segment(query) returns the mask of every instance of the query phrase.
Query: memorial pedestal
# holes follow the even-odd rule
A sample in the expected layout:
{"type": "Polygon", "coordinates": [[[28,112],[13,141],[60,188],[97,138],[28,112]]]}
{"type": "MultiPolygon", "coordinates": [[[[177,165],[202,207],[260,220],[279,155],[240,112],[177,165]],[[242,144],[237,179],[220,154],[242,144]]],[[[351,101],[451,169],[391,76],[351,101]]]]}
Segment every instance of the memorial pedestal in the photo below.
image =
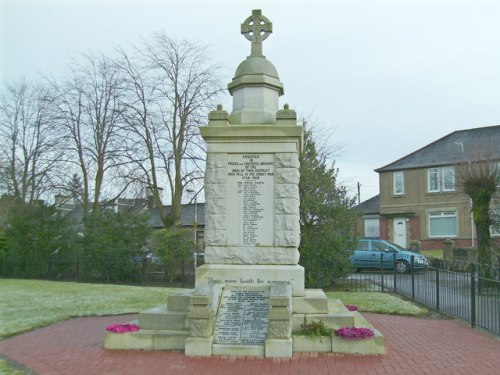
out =
{"type": "Polygon", "coordinates": [[[293,292],[293,296],[305,296],[304,281],[304,267],[297,265],[244,265],[206,264],[197,268],[195,278],[197,286],[205,284],[222,284],[226,286],[238,286],[247,287],[281,285],[291,285],[293,292]]]}

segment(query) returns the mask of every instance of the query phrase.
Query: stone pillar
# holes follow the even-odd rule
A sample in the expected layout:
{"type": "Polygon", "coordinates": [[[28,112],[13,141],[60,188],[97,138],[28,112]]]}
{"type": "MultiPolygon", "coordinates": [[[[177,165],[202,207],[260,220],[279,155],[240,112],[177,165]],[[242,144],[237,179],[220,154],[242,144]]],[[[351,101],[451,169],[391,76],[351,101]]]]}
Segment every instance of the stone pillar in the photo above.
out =
{"type": "Polygon", "coordinates": [[[291,335],[292,331],[292,287],[289,285],[280,286],[274,284],[271,288],[269,302],[270,306],[269,317],[269,324],[268,337],[265,346],[265,357],[283,357],[288,358],[292,356],[293,348],[291,335]]]}
{"type": "Polygon", "coordinates": [[[453,260],[453,256],[454,246],[455,245],[454,241],[450,239],[447,239],[443,241],[443,260],[446,261],[451,261],[453,260]]]}
{"type": "Polygon", "coordinates": [[[201,285],[196,288],[190,298],[191,309],[188,315],[189,321],[189,336],[186,340],[185,345],[185,354],[189,356],[211,356],[212,352],[213,334],[215,325],[215,321],[222,289],[222,285],[201,285]]]}

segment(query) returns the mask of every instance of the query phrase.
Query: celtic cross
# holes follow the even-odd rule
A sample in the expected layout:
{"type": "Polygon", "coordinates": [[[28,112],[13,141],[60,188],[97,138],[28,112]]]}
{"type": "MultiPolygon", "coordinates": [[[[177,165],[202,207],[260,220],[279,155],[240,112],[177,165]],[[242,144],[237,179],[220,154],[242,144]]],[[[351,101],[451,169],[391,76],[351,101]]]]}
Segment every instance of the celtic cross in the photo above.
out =
{"type": "Polygon", "coordinates": [[[272,32],[272,23],[264,16],[262,14],[261,10],[253,10],[252,15],[245,20],[241,25],[241,32],[245,37],[247,39],[251,41],[251,56],[262,56],[262,41],[266,39],[272,32]]]}

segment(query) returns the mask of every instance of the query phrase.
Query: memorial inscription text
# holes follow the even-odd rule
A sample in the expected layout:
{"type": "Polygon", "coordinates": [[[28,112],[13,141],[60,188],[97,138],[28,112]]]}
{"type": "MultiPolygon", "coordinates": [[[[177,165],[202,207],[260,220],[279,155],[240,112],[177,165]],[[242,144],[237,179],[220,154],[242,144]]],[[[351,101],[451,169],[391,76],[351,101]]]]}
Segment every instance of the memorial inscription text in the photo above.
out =
{"type": "Polygon", "coordinates": [[[259,245],[272,246],[274,241],[274,154],[228,154],[228,177],[228,193],[227,197],[228,201],[228,228],[227,232],[228,240],[228,245],[242,245],[246,246],[259,245]]]}
{"type": "Polygon", "coordinates": [[[269,289],[251,290],[253,289],[224,289],[222,295],[214,332],[214,340],[216,343],[235,344],[245,344],[254,345],[263,344],[267,338],[269,321],[269,289]]]}

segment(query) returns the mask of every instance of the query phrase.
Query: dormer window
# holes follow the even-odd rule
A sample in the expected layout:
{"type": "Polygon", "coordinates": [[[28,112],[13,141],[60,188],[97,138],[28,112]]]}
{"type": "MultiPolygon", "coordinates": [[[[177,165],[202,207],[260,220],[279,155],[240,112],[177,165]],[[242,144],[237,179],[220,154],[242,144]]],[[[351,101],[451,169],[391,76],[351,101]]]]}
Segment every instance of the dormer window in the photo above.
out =
{"type": "Polygon", "coordinates": [[[446,167],[436,167],[427,169],[428,189],[428,193],[444,192],[455,191],[455,180],[454,167],[450,166],[446,167]]]}

